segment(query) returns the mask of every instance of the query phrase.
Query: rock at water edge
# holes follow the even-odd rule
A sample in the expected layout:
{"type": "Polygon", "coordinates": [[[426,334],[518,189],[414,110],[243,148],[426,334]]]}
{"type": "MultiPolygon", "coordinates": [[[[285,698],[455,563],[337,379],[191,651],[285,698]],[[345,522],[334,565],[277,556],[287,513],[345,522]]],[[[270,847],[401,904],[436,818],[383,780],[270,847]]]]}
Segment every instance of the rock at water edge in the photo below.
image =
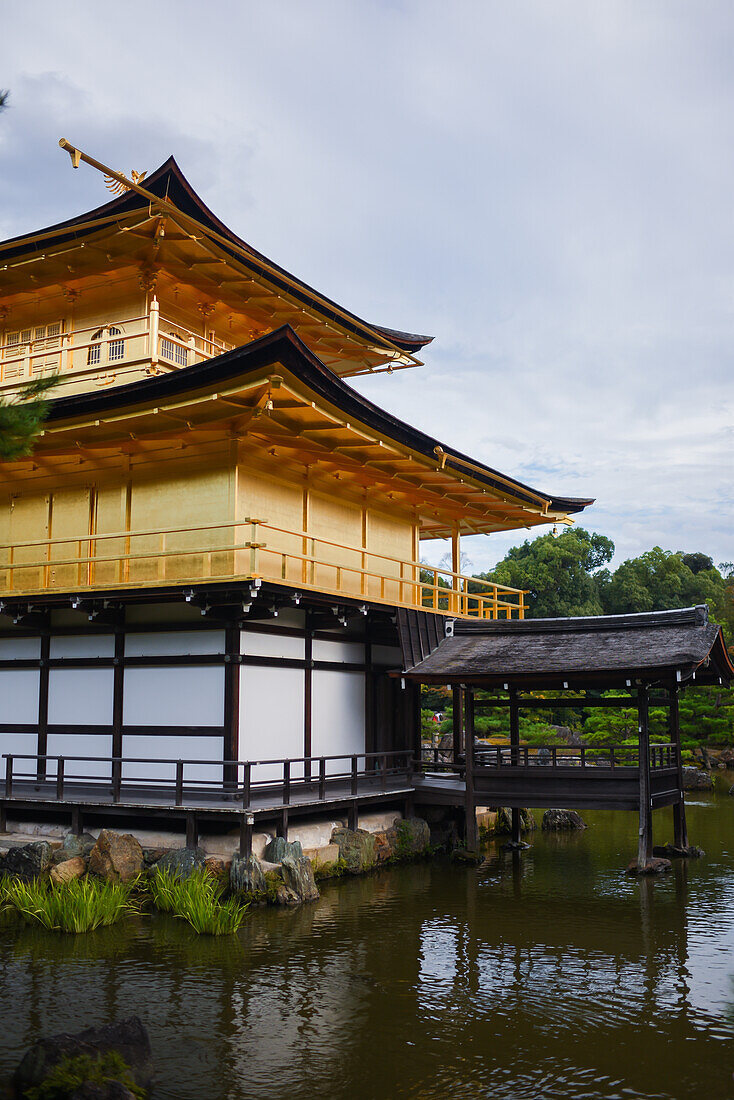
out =
{"type": "Polygon", "coordinates": [[[10,847],[2,862],[2,870],[7,874],[27,882],[31,881],[45,874],[50,869],[52,858],[52,847],[47,841],[36,841],[17,847],[10,847]]]}
{"type": "Polygon", "coordinates": [[[50,880],[55,885],[62,885],[79,878],[83,877],[86,871],[86,864],[82,856],[76,856],[52,867],[50,873],[50,880]]]}
{"type": "Polygon", "coordinates": [[[709,773],[701,769],[690,766],[684,766],[682,770],[683,778],[683,790],[714,790],[714,785],[713,780],[709,773]]]}
{"type": "Polygon", "coordinates": [[[542,819],[541,828],[547,831],[582,830],[586,828],[586,824],[578,813],[572,810],[554,809],[549,809],[544,812],[542,819]]]}
{"type": "Polygon", "coordinates": [[[298,858],[303,857],[303,850],[300,841],[289,842],[283,837],[276,836],[268,842],[263,852],[263,860],[272,863],[280,864],[285,857],[298,858]]]}
{"type": "Polygon", "coordinates": [[[87,1055],[94,1058],[111,1051],[117,1052],[125,1063],[135,1084],[146,1090],[150,1088],[153,1077],[152,1053],[148,1034],[140,1019],[134,1016],[117,1023],[100,1027],[93,1027],[76,1034],[63,1034],[41,1039],[28,1050],[14,1074],[13,1081],[17,1094],[21,1096],[32,1087],[41,1085],[55,1066],[63,1059],[87,1055]]]}
{"type": "Polygon", "coordinates": [[[89,873],[108,881],[127,883],[133,881],[143,870],[143,852],[138,840],[132,834],[118,834],[109,830],[102,830],[95,845],[92,849],[89,858],[89,873]]]}
{"type": "Polygon", "coordinates": [[[267,884],[261,864],[255,856],[242,857],[235,854],[232,860],[230,871],[230,888],[235,894],[263,895],[267,890],[267,884]]]}
{"type": "Polygon", "coordinates": [[[645,864],[642,868],[639,868],[636,860],[631,861],[627,868],[627,873],[631,875],[659,875],[671,871],[672,867],[670,860],[664,858],[652,857],[645,864]]]}
{"type": "Polygon", "coordinates": [[[203,849],[197,847],[176,849],[167,851],[155,864],[156,869],[170,874],[174,877],[184,879],[189,877],[196,871],[201,870],[204,866],[206,855],[203,849]]]}
{"type": "Polygon", "coordinates": [[[296,858],[285,856],[281,864],[281,874],[285,887],[294,894],[298,902],[316,901],[320,896],[315,880],[311,863],[304,855],[296,858]]]}
{"type": "Polygon", "coordinates": [[[334,829],[331,840],[338,845],[341,859],[345,861],[347,871],[352,874],[359,874],[373,867],[375,862],[375,840],[374,835],[362,829],[352,830],[342,827],[334,829]]]}

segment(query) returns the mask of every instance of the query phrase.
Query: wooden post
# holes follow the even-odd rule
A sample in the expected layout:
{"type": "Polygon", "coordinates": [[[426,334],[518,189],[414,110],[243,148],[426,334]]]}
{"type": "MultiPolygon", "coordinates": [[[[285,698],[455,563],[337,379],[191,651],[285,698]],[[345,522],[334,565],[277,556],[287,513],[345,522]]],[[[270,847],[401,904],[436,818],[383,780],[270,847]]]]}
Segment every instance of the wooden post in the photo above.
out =
{"type": "Polygon", "coordinates": [[[186,813],[186,848],[196,848],[198,844],[198,824],[196,815],[192,812],[186,813]]]}
{"type": "Polygon", "coordinates": [[[510,754],[512,766],[519,766],[519,710],[517,698],[517,689],[509,688],[509,714],[510,736],[511,753],[510,754]]]}
{"type": "Polygon", "coordinates": [[[37,777],[40,782],[46,779],[47,762],[45,758],[48,744],[48,716],[50,667],[49,669],[50,647],[50,635],[47,631],[41,636],[40,651],[39,693],[38,735],[37,740],[37,777]]]}
{"type": "Polygon", "coordinates": [[[113,679],[113,693],[112,766],[112,777],[113,801],[119,802],[121,794],[123,743],[123,710],[124,688],[124,664],[125,634],[123,628],[115,631],[114,652],[113,679]]]}
{"type": "Polygon", "coordinates": [[[464,731],[463,714],[463,709],[464,703],[462,689],[460,685],[454,685],[452,689],[453,731],[453,750],[454,764],[463,750],[464,744],[463,729],[464,731]]]}
{"type": "Polygon", "coordinates": [[[223,780],[226,789],[236,789],[238,777],[237,772],[237,764],[239,749],[240,676],[240,630],[238,625],[230,625],[225,628],[224,702],[224,753],[223,780]]]}
{"type": "Polygon", "coordinates": [[[311,764],[312,744],[312,709],[313,671],[313,629],[311,613],[307,611],[305,625],[304,652],[305,665],[304,670],[304,736],[303,753],[305,758],[304,771],[304,778],[310,781],[312,772],[311,764]]]}
{"type": "Polygon", "coordinates": [[[673,805],[674,828],[674,843],[676,847],[687,848],[689,843],[688,839],[683,784],[682,757],[681,753],[678,690],[677,685],[672,685],[670,689],[669,724],[669,737],[674,746],[678,781],[679,801],[673,805]]]}
{"type": "Polygon", "coordinates": [[[241,857],[248,858],[252,853],[253,821],[253,815],[247,812],[243,812],[240,816],[240,834],[239,853],[241,857]]]}
{"type": "Polygon", "coordinates": [[[639,725],[638,749],[639,781],[639,818],[638,871],[642,870],[651,858],[653,844],[650,775],[649,731],[649,689],[647,685],[641,685],[638,692],[637,701],[639,725]]]}
{"type": "Polygon", "coordinates": [[[463,691],[465,708],[465,803],[466,825],[466,846],[469,851],[476,852],[478,848],[478,835],[474,794],[474,698],[473,689],[464,687],[463,691]]]}
{"type": "Polygon", "coordinates": [[[521,840],[521,812],[519,808],[512,807],[511,812],[511,839],[513,844],[520,844],[521,840]]]}
{"type": "Polygon", "coordinates": [[[452,573],[451,586],[452,592],[450,610],[454,615],[460,612],[459,582],[456,575],[461,573],[460,528],[457,523],[453,528],[452,533],[452,573]]]}

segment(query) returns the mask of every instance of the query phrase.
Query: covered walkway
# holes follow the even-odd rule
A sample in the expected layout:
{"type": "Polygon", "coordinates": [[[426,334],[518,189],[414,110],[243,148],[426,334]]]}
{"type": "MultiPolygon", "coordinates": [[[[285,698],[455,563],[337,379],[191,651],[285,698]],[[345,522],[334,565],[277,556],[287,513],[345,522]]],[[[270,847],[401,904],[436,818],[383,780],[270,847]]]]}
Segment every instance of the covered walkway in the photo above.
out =
{"type": "Polygon", "coordinates": [[[505,805],[513,808],[513,841],[520,842],[520,807],[604,808],[640,811],[638,867],[644,867],[653,854],[652,810],[673,804],[676,847],[688,848],[683,788],[678,705],[679,691],[689,685],[730,684],[734,673],[720,626],[710,622],[706,606],[678,610],[618,616],[472,623],[448,620],[442,631],[434,616],[424,612],[399,612],[399,626],[404,660],[403,679],[423,684],[448,684],[454,691],[454,713],[464,720],[454,724],[453,744],[446,750],[422,754],[422,775],[415,779],[417,800],[448,801],[463,795],[466,812],[468,848],[477,848],[476,805],[505,805]],[[638,716],[637,746],[615,745],[560,749],[556,746],[529,748],[520,744],[519,715],[522,708],[636,708],[638,716]],[[482,708],[508,709],[509,746],[488,747],[475,740],[475,714],[482,708]],[[649,714],[651,706],[667,710],[666,743],[651,743],[649,714]],[[497,692],[496,697],[477,699],[478,688],[497,692]]]}

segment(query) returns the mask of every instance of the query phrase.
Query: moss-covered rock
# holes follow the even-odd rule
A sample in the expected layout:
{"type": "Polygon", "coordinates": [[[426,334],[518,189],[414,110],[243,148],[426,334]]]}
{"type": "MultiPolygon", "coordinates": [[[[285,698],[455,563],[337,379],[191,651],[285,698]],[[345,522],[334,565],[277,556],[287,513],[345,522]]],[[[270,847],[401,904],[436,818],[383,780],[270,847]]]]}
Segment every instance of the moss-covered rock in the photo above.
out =
{"type": "Polygon", "coordinates": [[[372,868],[375,864],[375,838],[373,834],[361,829],[353,830],[341,827],[335,829],[332,834],[332,842],[338,845],[340,853],[340,859],[343,859],[346,865],[347,872],[351,874],[360,874],[372,868]]]}

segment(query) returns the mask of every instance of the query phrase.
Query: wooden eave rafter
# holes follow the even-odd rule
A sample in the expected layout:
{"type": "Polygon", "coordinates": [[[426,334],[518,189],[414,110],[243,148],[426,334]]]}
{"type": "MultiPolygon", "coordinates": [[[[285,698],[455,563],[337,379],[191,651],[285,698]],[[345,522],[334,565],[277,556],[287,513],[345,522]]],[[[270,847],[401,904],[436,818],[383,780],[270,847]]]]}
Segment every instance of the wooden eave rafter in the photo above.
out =
{"type": "Polygon", "coordinates": [[[314,401],[296,379],[281,380],[273,387],[274,375],[271,370],[266,375],[219,393],[191,394],[173,403],[123,412],[97,420],[48,426],[39,444],[38,456],[62,456],[83,446],[89,454],[100,454],[123,438],[126,453],[143,452],[147,443],[172,441],[183,437],[191,445],[221,439],[223,430],[264,454],[274,449],[279,458],[363,491],[376,491],[420,514],[424,535],[448,538],[457,522],[465,533],[510,530],[549,522],[559,514],[544,514],[522,502],[479,486],[467,475],[458,478],[456,471],[434,464],[431,460],[342,417],[336,411],[314,401]]]}

